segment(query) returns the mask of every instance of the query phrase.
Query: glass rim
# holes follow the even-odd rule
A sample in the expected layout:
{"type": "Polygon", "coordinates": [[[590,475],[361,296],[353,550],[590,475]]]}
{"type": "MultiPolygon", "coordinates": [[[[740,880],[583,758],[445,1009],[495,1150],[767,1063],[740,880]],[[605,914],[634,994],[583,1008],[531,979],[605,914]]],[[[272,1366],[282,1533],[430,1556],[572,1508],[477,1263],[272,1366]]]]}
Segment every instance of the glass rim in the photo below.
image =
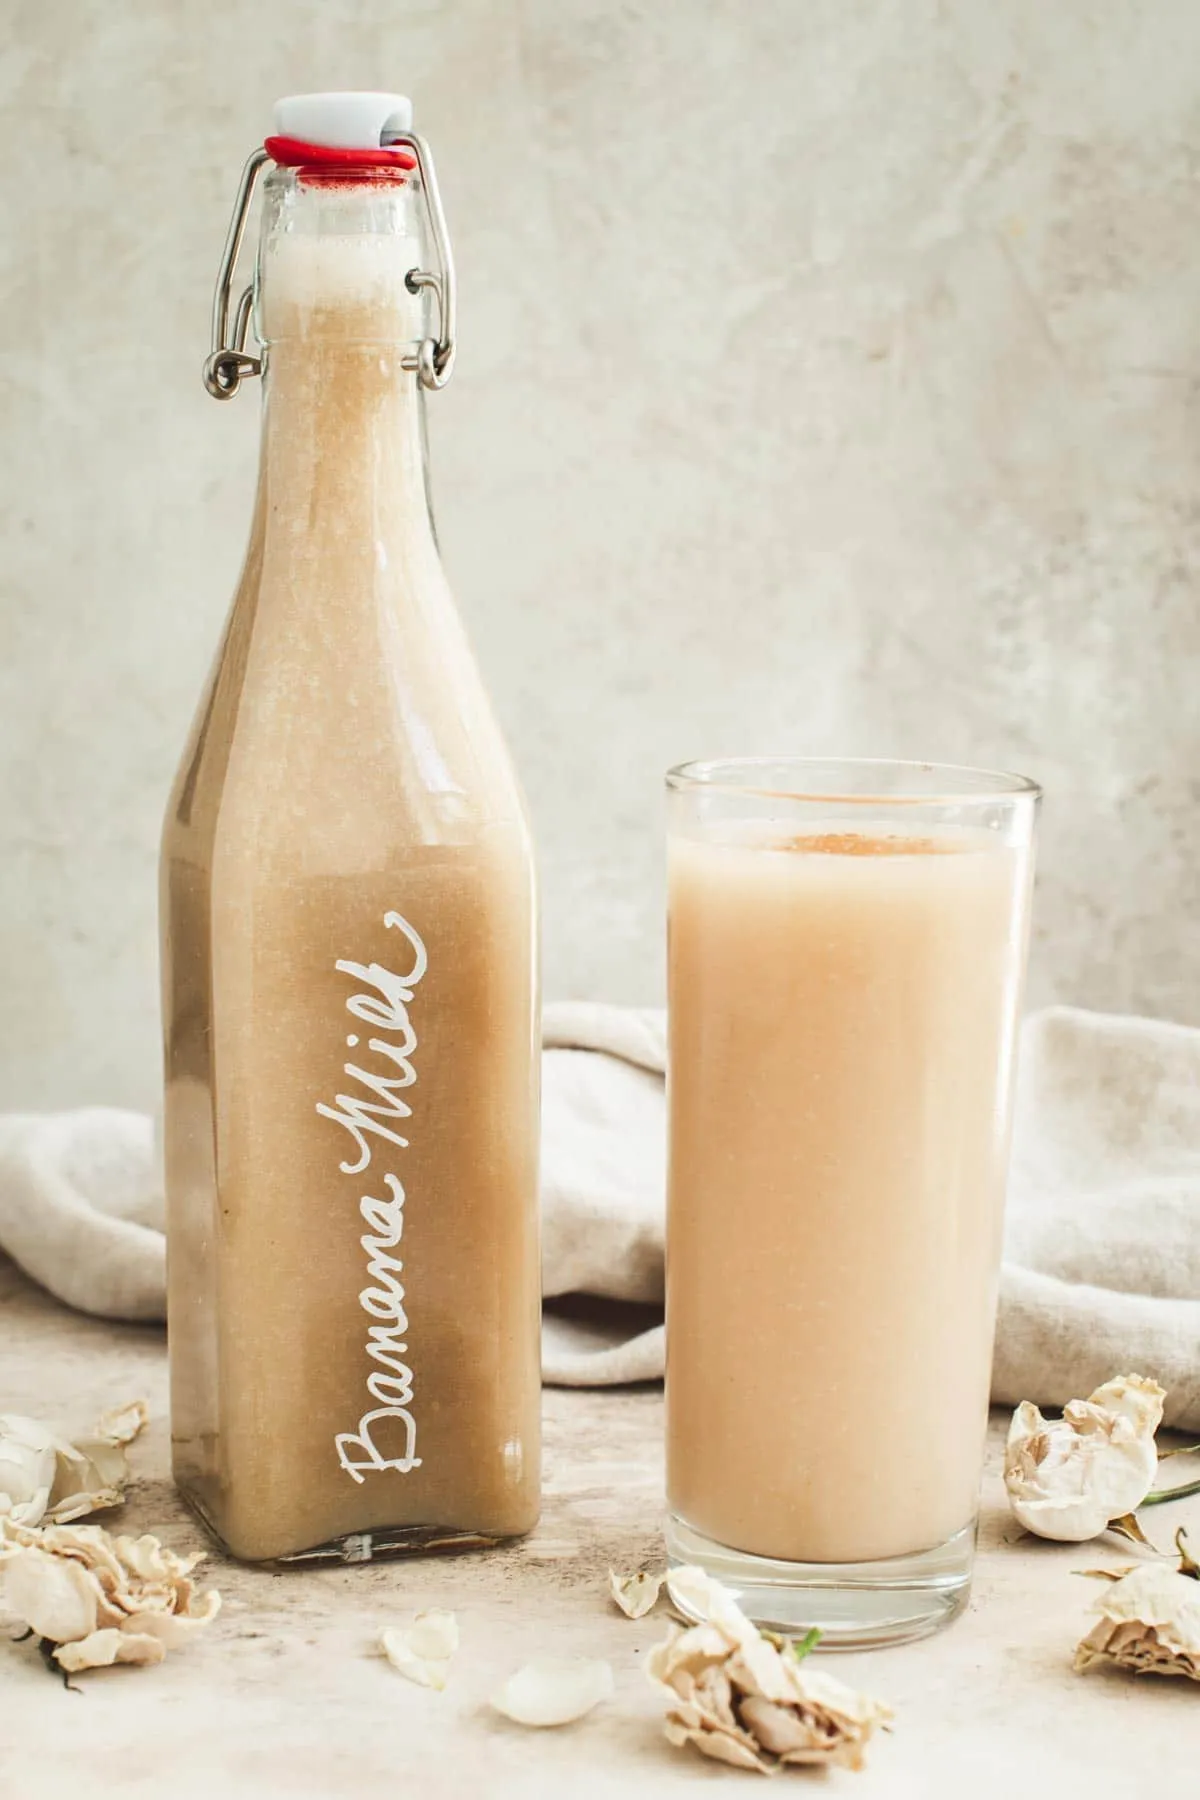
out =
{"type": "Polygon", "coordinates": [[[668,791],[704,791],[815,804],[926,806],[999,803],[1026,800],[1040,802],[1043,788],[1029,777],[1009,772],[911,759],[758,755],[694,760],[669,767],[665,778],[668,791]],[[806,783],[805,771],[814,776],[820,771],[850,771],[866,776],[875,771],[934,777],[938,785],[927,790],[888,791],[886,787],[851,789],[846,782],[806,783]],[[766,771],[793,770],[798,785],[781,786],[766,779],[766,771]]]}

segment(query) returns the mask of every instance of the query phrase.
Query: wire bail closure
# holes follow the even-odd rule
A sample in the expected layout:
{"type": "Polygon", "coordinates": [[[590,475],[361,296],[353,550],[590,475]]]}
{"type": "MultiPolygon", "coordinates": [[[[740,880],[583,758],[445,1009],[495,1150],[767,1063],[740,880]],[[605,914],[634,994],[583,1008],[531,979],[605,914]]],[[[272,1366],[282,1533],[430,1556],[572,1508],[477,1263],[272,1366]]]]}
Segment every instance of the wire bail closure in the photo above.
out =
{"type": "Polygon", "coordinates": [[[426,289],[432,290],[437,302],[438,328],[437,337],[422,339],[416,357],[404,358],[402,367],[416,370],[422,385],[428,390],[437,391],[444,387],[452,374],[456,351],[456,279],[451,245],[430,147],[422,137],[412,132],[402,132],[388,135],[388,148],[406,147],[415,155],[420,185],[438,267],[435,271],[411,270],[406,277],[407,288],[415,295],[426,289]]]}
{"type": "Polygon", "coordinates": [[[230,296],[234,274],[245,231],[249,210],[259,171],[269,159],[265,148],[260,147],[251,153],[243,169],[225,242],[214,294],[212,317],[212,348],[203,368],[203,379],[208,392],[215,398],[225,400],[236,395],[244,376],[261,374],[262,359],[246,355],[244,348],[253,304],[253,285],[248,285],[241,294],[235,312],[232,339],[229,335],[230,296]]]}
{"type": "MultiPolygon", "coordinates": [[[[237,393],[244,378],[262,374],[263,357],[248,354],[245,348],[253,307],[254,283],[245,286],[235,306],[231,306],[234,278],[256,185],[263,165],[272,160],[267,148],[259,147],[251,153],[242,171],[214,291],[211,350],[202,370],[205,387],[214,398],[227,401],[237,393]]],[[[404,358],[402,367],[416,372],[423,387],[434,392],[445,386],[452,372],[456,353],[456,283],[454,263],[431,151],[425,139],[409,131],[389,134],[386,149],[407,148],[414,156],[437,265],[434,270],[412,269],[404,280],[414,296],[427,289],[434,294],[437,306],[437,336],[422,339],[415,354],[404,358]]]]}

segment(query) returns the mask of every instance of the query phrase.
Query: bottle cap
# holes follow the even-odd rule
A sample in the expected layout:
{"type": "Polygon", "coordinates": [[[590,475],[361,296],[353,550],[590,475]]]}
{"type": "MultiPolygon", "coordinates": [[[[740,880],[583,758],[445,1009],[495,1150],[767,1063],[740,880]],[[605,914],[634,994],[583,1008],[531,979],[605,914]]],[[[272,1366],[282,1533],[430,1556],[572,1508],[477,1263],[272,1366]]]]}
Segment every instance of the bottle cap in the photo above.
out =
{"type": "Polygon", "coordinates": [[[332,149],[377,150],[387,146],[394,134],[412,130],[412,102],[401,94],[378,92],[329,92],[286,97],[277,101],[274,111],[276,131],[283,138],[332,149]]]}

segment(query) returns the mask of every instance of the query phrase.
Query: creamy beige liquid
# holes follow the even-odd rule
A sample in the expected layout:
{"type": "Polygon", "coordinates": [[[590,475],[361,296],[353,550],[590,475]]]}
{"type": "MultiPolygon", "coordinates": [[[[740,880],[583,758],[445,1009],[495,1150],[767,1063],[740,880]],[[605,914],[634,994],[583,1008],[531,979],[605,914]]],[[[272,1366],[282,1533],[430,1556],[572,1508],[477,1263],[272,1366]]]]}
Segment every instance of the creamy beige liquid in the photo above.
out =
{"type": "Polygon", "coordinates": [[[791,839],[672,840],[670,855],[670,1171],[667,1304],[668,1484],[672,1512],[729,1548],[786,1560],[859,1561],[909,1554],[938,1545],[974,1520],[986,1419],[1007,1141],[1006,1089],[1014,1025],[1022,861],[981,834],[905,840],[849,832],[791,839]]]}
{"type": "Polygon", "coordinates": [[[163,867],[170,1346],[175,1477],[233,1553],[251,1560],[289,1555],[351,1535],[420,1532],[502,1537],[526,1531],[537,1518],[539,1485],[536,956],[532,858],[521,795],[442,574],[426,506],[417,383],[401,365],[403,244],[374,236],[281,240],[264,268],[270,376],[259,493],[248,558],[223,648],[168,810],[163,867]]]}

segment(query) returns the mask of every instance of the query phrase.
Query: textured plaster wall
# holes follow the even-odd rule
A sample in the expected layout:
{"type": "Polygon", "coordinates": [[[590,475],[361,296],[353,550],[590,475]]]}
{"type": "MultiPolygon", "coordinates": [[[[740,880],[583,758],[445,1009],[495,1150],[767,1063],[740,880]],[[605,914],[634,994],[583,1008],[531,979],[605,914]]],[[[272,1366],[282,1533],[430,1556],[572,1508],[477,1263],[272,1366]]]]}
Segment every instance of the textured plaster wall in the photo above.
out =
{"type": "Polygon", "coordinates": [[[462,273],[462,348],[454,385],[432,405],[437,496],[446,557],[527,782],[541,843],[549,991],[651,1000],[660,985],[659,773],[670,760],[739,751],[898,753],[1021,767],[1048,786],[1033,995],[1200,1019],[1200,727],[1196,558],[1200,518],[1200,8],[1190,0],[425,0],[8,1],[2,56],[0,295],[0,1106],[154,1101],[157,1079],[154,864],[161,806],[242,554],[256,456],[256,394],[219,407],[200,388],[210,290],[238,169],[279,91],[393,84],[412,92],[436,149],[462,273]]]}

